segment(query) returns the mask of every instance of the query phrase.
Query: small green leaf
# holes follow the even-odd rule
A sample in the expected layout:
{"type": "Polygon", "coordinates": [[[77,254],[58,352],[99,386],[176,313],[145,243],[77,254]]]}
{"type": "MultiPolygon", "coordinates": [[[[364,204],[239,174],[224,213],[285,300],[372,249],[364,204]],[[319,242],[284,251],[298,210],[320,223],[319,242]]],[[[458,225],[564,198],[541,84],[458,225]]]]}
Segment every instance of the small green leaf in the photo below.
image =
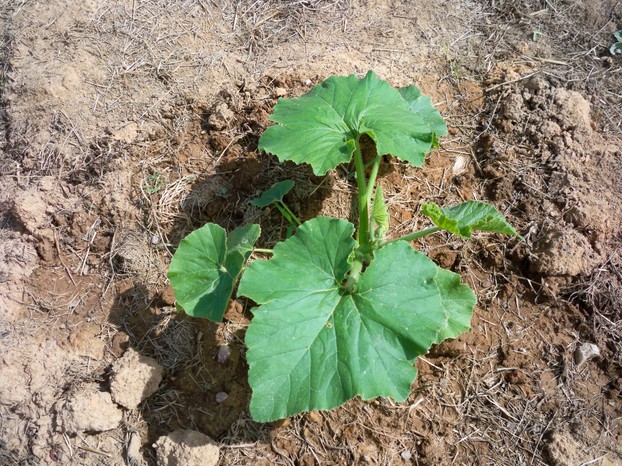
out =
{"type": "Polygon", "coordinates": [[[441,208],[436,204],[432,203],[423,205],[421,209],[421,213],[427,216],[440,228],[447,231],[466,238],[470,238],[473,231],[485,231],[501,233],[516,236],[520,236],[516,231],[505,219],[501,213],[496,210],[494,206],[478,201],[468,201],[451,207],[441,208]]]}
{"type": "Polygon", "coordinates": [[[390,219],[389,214],[383,194],[383,190],[378,184],[372,206],[371,215],[372,222],[374,223],[376,229],[375,234],[376,239],[383,240],[385,235],[389,228],[390,224],[390,219]]]}
{"type": "Polygon", "coordinates": [[[215,322],[220,322],[227,308],[235,283],[247,260],[260,233],[260,227],[254,224],[236,228],[227,239],[226,231],[218,225],[208,223],[183,239],[174,255],[169,268],[168,277],[174,289],[176,300],[189,316],[206,318],[215,322]]]}
{"type": "Polygon", "coordinates": [[[610,48],[610,53],[613,55],[622,55],[622,41],[621,41],[613,44],[612,45],[610,48]]]}
{"type": "Polygon", "coordinates": [[[615,37],[617,41],[622,42],[622,30],[619,30],[614,33],[614,37],[615,37]]]}
{"type": "Polygon", "coordinates": [[[389,154],[419,166],[423,164],[425,156],[433,147],[440,124],[435,116],[431,122],[427,120],[430,112],[424,98],[411,108],[399,92],[370,71],[364,78],[358,79],[355,75],[330,77],[301,97],[290,99],[279,99],[270,118],[276,124],[265,131],[259,140],[259,150],[276,155],[279,159],[311,164],[315,175],[323,175],[341,163],[349,162],[355,149],[355,140],[365,133],[374,140],[379,156],[389,154]]]}
{"type": "Polygon", "coordinates": [[[291,180],[284,180],[275,184],[269,189],[263,193],[260,197],[250,202],[250,204],[260,208],[263,208],[277,201],[282,201],[284,196],[291,190],[295,183],[291,180]]]}
{"type": "Polygon", "coordinates": [[[255,421],[266,422],[314,409],[331,409],[356,396],[368,399],[379,396],[389,396],[400,402],[407,398],[417,372],[413,365],[415,359],[429,350],[430,346],[446,338],[455,337],[469,328],[475,296],[467,286],[461,284],[458,275],[440,268],[424,255],[414,250],[404,240],[389,244],[378,251],[374,260],[361,275],[354,293],[347,293],[341,285],[351,266],[349,259],[357,241],[353,240],[354,226],[343,220],[319,217],[303,224],[294,236],[276,246],[272,259],[252,262],[241,281],[238,294],[251,298],[261,306],[253,309],[254,317],[246,333],[247,357],[252,395],[250,410],[255,421]]]}

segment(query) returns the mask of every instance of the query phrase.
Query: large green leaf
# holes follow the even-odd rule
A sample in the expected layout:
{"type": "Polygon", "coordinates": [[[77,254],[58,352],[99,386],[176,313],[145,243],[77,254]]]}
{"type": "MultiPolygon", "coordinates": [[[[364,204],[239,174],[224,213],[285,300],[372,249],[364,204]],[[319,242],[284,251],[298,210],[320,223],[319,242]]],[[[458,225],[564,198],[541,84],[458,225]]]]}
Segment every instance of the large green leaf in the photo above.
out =
{"type": "Polygon", "coordinates": [[[435,131],[439,131],[438,113],[432,107],[428,108],[422,99],[412,108],[399,91],[393,88],[370,71],[364,78],[358,79],[355,75],[330,77],[303,96],[291,99],[279,99],[270,119],[278,124],[267,129],[260,138],[259,150],[277,155],[278,159],[310,164],[315,174],[322,175],[344,162],[349,162],[355,148],[355,139],[365,133],[375,141],[378,155],[390,154],[418,166],[423,164],[426,153],[431,150],[436,141],[435,131]]]}
{"type": "Polygon", "coordinates": [[[265,207],[277,201],[282,201],[284,196],[291,190],[295,183],[291,180],[284,180],[275,184],[269,189],[263,193],[260,197],[249,203],[255,206],[261,208],[265,207]]]}
{"type": "Polygon", "coordinates": [[[266,422],[313,409],[331,409],[358,395],[365,399],[386,395],[402,402],[406,399],[417,372],[413,365],[415,358],[427,352],[431,345],[459,334],[469,328],[475,296],[467,286],[461,284],[458,275],[440,268],[424,255],[414,250],[405,242],[392,243],[377,251],[375,259],[361,275],[353,293],[346,292],[341,285],[350,267],[349,259],[356,243],[352,237],[355,227],[343,220],[320,217],[304,223],[293,237],[276,246],[271,261],[257,260],[250,265],[240,283],[239,294],[249,297],[261,306],[253,309],[254,317],[246,333],[249,382],[253,391],[250,408],[254,420],[266,422]]]}
{"type": "Polygon", "coordinates": [[[228,238],[224,229],[210,222],[182,239],[169,267],[168,277],[174,289],[176,301],[190,316],[203,317],[220,323],[227,308],[235,283],[251,252],[254,244],[260,235],[260,226],[252,224],[235,229],[228,238]]]}
{"type": "Polygon", "coordinates": [[[427,216],[440,228],[465,238],[470,238],[473,231],[485,231],[501,233],[516,236],[520,236],[516,231],[505,219],[501,213],[497,211],[495,207],[486,203],[479,201],[467,201],[451,207],[441,208],[436,204],[432,203],[423,205],[421,209],[422,214],[427,216]]]}

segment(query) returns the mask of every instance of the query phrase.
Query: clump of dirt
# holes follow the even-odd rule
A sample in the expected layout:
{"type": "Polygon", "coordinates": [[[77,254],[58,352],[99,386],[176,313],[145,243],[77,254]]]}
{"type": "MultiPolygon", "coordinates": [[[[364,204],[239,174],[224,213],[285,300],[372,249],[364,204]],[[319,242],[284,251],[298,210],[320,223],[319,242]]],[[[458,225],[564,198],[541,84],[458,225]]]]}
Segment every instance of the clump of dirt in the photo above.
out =
{"type": "MultiPolygon", "coordinates": [[[[529,250],[521,250],[518,256],[527,260],[530,270],[546,276],[586,276],[606,259],[605,255],[622,230],[621,201],[616,194],[616,187],[607,170],[615,170],[619,164],[619,147],[594,131],[588,101],[579,93],[555,86],[543,76],[536,75],[497,91],[495,105],[499,104],[499,111],[491,122],[500,130],[498,134],[484,134],[480,148],[484,170],[489,179],[489,192],[497,201],[511,204],[517,214],[532,221],[523,226],[528,232],[527,241],[534,246],[529,250]]],[[[517,72],[503,69],[501,74],[492,74],[489,83],[495,87],[497,83],[512,82],[517,72]]]]}
{"type": "Polygon", "coordinates": [[[101,432],[116,429],[122,420],[124,414],[113,402],[110,393],[100,391],[98,384],[90,384],[82,387],[77,391],[69,396],[65,402],[60,401],[55,406],[56,417],[55,422],[60,432],[65,432],[69,434],[101,432]]]}
{"type": "Polygon", "coordinates": [[[176,430],[165,436],[160,437],[154,445],[156,450],[158,465],[167,466],[214,466],[218,464],[219,456],[219,448],[215,441],[202,433],[189,430],[176,430]]]}
{"type": "Polygon", "coordinates": [[[112,368],[110,387],[114,401],[120,405],[128,409],[135,409],[144,400],[152,395],[158,390],[163,374],[163,367],[153,359],[142,355],[130,348],[126,352],[121,358],[116,361],[112,368]]]}
{"type": "Polygon", "coordinates": [[[534,256],[531,261],[531,270],[545,275],[557,275],[572,276],[587,275],[598,265],[603,261],[603,256],[598,254],[594,251],[586,237],[569,226],[564,229],[564,225],[560,226],[557,222],[547,219],[541,226],[539,236],[535,241],[533,251],[534,256]]]}
{"type": "Polygon", "coordinates": [[[257,82],[247,82],[223,88],[211,102],[195,106],[196,116],[176,139],[174,153],[165,148],[157,158],[158,167],[150,168],[149,182],[144,184],[143,195],[147,204],[151,206],[147,214],[146,224],[150,226],[150,232],[165,243],[177,244],[182,237],[209,220],[231,230],[240,224],[252,222],[261,224],[263,233],[261,241],[268,247],[284,237],[287,227],[277,211],[269,208],[260,210],[250,205],[249,201],[259,196],[275,183],[284,179],[292,179],[296,184],[286,198],[289,206],[302,218],[313,216],[322,208],[323,200],[331,191],[331,180],[314,176],[308,166],[298,166],[291,163],[279,164],[274,157],[257,152],[258,138],[269,124],[269,112],[283,92],[292,95],[308,91],[314,82],[296,74],[285,74],[275,77],[265,77],[257,82]],[[177,178],[170,179],[173,171],[179,172],[177,178]]]}
{"type": "MultiPolygon", "coordinates": [[[[218,437],[228,430],[246,408],[250,393],[245,376],[247,369],[244,359],[243,332],[249,322],[238,303],[233,303],[226,313],[223,324],[215,324],[198,319],[171,320],[171,314],[159,325],[152,323],[150,327],[159,340],[158,345],[143,345],[144,351],[156,355],[164,363],[167,373],[160,390],[147,401],[146,417],[157,427],[153,434],[167,433],[172,426],[189,426],[214,438],[218,437]]],[[[138,334],[131,334],[134,338],[142,336],[138,334]]]]}

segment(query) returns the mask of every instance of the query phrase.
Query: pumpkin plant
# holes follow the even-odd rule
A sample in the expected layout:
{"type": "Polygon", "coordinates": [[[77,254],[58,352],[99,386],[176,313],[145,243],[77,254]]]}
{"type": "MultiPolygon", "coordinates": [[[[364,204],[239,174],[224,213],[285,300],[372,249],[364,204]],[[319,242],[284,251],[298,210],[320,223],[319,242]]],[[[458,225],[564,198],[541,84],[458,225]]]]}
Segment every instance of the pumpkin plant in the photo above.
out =
{"type": "Polygon", "coordinates": [[[306,411],[331,409],[356,396],[368,399],[381,396],[403,401],[408,397],[417,372],[413,362],[433,345],[468,331],[476,298],[471,289],[462,283],[459,275],[441,268],[409,242],[442,229],[468,239],[474,230],[518,235],[494,207],[478,201],[468,201],[448,208],[426,203],[420,211],[435,225],[398,238],[386,239],[390,218],[377,177],[384,154],[422,167],[426,153],[438,146],[437,137],[447,135],[446,124],[429,99],[414,86],[395,89],[370,71],[364,78],[332,76],[299,98],[279,99],[270,118],[275,124],[265,131],[259,141],[259,150],[289,161],[309,164],[318,176],[354,159],[358,192],[358,226],[339,218],[316,217],[301,224],[283,202],[284,193],[291,188],[290,182],[282,182],[254,202],[261,206],[274,202],[293,226],[287,239],[270,250],[254,248],[261,228],[251,224],[234,229],[228,236],[222,227],[209,223],[183,238],[172,260],[168,275],[178,303],[189,315],[221,321],[241,273],[237,294],[256,302],[245,338],[252,396],[249,410],[256,421],[267,422],[306,411]],[[361,144],[362,136],[370,137],[376,148],[372,161],[366,163],[361,144]],[[253,251],[272,255],[269,259],[257,259],[246,265],[253,251]]]}

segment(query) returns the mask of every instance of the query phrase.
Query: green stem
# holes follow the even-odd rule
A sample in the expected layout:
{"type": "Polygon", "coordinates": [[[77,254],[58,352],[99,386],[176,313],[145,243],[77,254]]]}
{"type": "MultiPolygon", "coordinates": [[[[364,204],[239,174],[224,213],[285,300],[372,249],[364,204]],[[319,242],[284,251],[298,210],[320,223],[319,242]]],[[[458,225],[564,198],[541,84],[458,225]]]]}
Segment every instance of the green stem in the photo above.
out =
{"type": "Polygon", "coordinates": [[[294,221],[289,214],[282,206],[279,202],[275,202],[275,206],[279,211],[284,218],[291,224],[295,226],[295,222],[294,221]]]}
{"type": "Polygon", "coordinates": [[[277,203],[281,205],[281,207],[283,207],[291,217],[292,220],[298,225],[296,226],[301,226],[302,224],[300,220],[297,217],[289,208],[285,203],[281,201],[277,201],[277,203]]]}
{"type": "Polygon", "coordinates": [[[366,195],[367,197],[367,204],[368,206],[372,204],[372,198],[374,191],[377,176],[382,158],[381,156],[377,156],[374,162],[368,183],[367,191],[366,195]]]}
{"type": "Polygon", "coordinates": [[[415,232],[386,242],[385,244],[387,244],[399,241],[412,241],[436,232],[442,229],[439,227],[431,227],[426,229],[415,232]]]}
{"type": "Polygon", "coordinates": [[[354,260],[344,288],[350,293],[353,293],[355,290],[355,285],[358,281],[359,278],[362,271],[363,264],[361,260],[354,260]]]}
{"type": "Polygon", "coordinates": [[[359,206],[359,227],[357,235],[357,238],[359,242],[359,251],[364,255],[371,254],[372,250],[369,237],[369,206],[367,192],[367,187],[365,177],[365,166],[362,155],[360,146],[359,137],[355,138],[355,149],[354,153],[356,172],[359,206]]]}
{"type": "Polygon", "coordinates": [[[253,252],[258,253],[262,253],[273,254],[273,250],[271,249],[254,248],[253,251],[253,252]]]}

